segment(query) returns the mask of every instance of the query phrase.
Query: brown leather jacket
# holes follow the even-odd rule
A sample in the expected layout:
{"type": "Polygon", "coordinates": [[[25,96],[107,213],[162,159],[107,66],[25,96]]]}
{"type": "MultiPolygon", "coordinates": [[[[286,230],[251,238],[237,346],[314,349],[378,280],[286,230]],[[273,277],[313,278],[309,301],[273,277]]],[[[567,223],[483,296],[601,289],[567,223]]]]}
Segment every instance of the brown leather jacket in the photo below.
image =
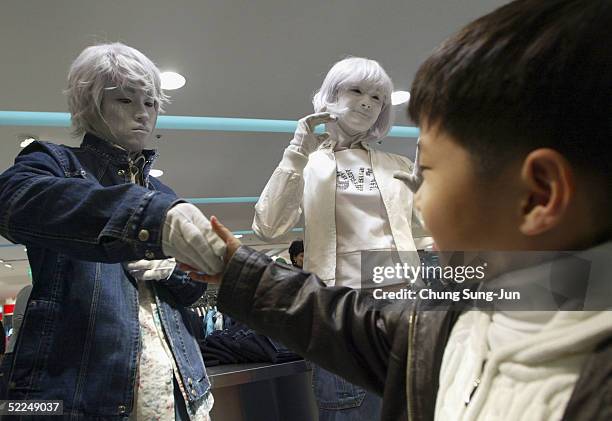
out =
{"type": "MultiPolygon", "coordinates": [[[[433,420],[442,358],[448,337],[460,312],[422,309],[419,303],[390,303],[374,299],[370,292],[340,287],[327,287],[314,275],[283,264],[276,264],[263,254],[243,246],[237,251],[227,267],[219,292],[218,305],[221,311],[245,323],[262,333],[281,341],[287,346],[322,367],[382,396],[383,402],[381,421],[410,421],[433,420]]],[[[562,420],[612,420],[612,337],[597,347],[585,363],[562,420]]]]}

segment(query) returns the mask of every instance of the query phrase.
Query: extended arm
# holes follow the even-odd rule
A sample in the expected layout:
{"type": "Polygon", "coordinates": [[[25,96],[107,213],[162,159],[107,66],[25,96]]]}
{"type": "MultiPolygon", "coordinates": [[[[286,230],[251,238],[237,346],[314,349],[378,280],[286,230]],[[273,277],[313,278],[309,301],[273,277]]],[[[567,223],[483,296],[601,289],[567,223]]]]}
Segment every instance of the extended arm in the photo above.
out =
{"type": "Polygon", "coordinates": [[[41,146],[34,145],[16,158],[15,165],[0,175],[0,234],[17,243],[30,244],[59,251],[80,259],[104,262],[117,262],[142,258],[147,252],[152,257],[164,257],[161,247],[161,228],[168,209],[178,201],[174,195],[150,191],[134,184],[124,184],[105,187],[78,174],[68,177],[53,155],[43,151],[41,146]]]}
{"type": "Polygon", "coordinates": [[[374,299],[371,292],[342,288],[328,288],[316,276],[282,264],[276,264],[264,255],[242,246],[233,256],[224,274],[219,292],[218,305],[222,311],[249,325],[258,331],[281,341],[299,354],[329,370],[382,395],[388,376],[395,376],[395,368],[406,364],[405,351],[407,344],[406,336],[401,332],[410,309],[405,303],[394,305],[374,299]],[[391,364],[394,368],[393,373],[388,371],[391,364]]]}

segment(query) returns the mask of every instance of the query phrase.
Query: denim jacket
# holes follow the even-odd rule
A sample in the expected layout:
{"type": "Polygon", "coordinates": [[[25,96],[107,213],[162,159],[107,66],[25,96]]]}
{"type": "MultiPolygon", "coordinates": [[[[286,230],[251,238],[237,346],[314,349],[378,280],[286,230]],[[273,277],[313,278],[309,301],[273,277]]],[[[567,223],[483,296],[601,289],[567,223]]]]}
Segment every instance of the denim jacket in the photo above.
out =
{"type": "MultiPolygon", "coordinates": [[[[140,346],[140,330],[138,316],[138,292],[135,280],[124,272],[121,262],[142,259],[164,259],[161,244],[161,228],[168,209],[179,201],[173,191],[147,174],[156,155],[154,151],[143,151],[146,161],[143,172],[146,188],[132,183],[130,171],[135,168],[127,152],[87,133],[79,149],[43,142],[34,142],[17,157],[13,166],[0,175],[0,234],[14,242],[26,245],[32,272],[33,288],[13,356],[4,360],[0,372],[0,399],[57,399],[63,401],[64,413],[74,419],[124,419],[132,412],[140,346]]],[[[190,403],[203,398],[210,386],[198,345],[189,329],[184,307],[196,301],[204,291],[205,284],[192,282],[183,272],[175,271],[169,279],[154,283],[154,290],[161,321],[180,375],[180,380],[190,403]]]]}

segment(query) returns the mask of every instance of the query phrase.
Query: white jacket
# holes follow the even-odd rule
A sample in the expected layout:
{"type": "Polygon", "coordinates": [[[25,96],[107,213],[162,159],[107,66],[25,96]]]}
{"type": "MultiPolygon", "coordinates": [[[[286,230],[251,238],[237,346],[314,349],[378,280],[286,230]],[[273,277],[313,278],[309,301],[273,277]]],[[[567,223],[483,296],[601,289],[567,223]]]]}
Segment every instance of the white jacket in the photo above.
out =
{"type": "MultiPolygon", "coordinates": [[[[252,227],[257,236],[265,241],[271,241],[285,234],[299,222],[302,212],[305,220],[304,257],[304,269],[315,273],[330,286],[334,284],[336,269],[336,228],[335,224],[336,162],[333,150],[335,145],[333,140],[328,140],[308,157],[294,150],[290,147],[285,150],[283,157],[264,189],[255,207],[255,215],[252,227]]],[[[417,247],[413,238],[413,225],[416,229],[415,235],[420,239],[419,246],[423,247],[431,243],[431,239],[412,215],[413,195],[402,181],[393,178],[393,172],[399,170],[411,172],[413,164],[409,159],[399,155],[383,152],[372,148],[366,143],[361,143],[369,154],[375,179],[380,191],[383,203],[387,213],[394,242],[398,251],[415,251],[417,247]]],[[[420,262],[416,253],[401,256],[411,264],[419,267],[420,262]]]]}

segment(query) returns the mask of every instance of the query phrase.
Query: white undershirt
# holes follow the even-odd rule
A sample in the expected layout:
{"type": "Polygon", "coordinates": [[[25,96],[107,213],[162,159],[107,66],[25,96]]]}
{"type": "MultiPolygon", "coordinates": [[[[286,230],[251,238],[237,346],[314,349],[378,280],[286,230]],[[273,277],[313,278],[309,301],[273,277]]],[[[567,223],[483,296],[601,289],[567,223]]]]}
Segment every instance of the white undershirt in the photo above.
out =
{"type": "Polygon", "coordinates": [[[337,245],[336,268],[336,286],[348,286],[354,288],[361,288],[361,251],[372,250],[394,250],[395,246],[388,218],[377,183],[374,176],[368,152],[362,149],[347,149],[335,152],[337,168],[336,191],[336,231],[337,245]]]}

